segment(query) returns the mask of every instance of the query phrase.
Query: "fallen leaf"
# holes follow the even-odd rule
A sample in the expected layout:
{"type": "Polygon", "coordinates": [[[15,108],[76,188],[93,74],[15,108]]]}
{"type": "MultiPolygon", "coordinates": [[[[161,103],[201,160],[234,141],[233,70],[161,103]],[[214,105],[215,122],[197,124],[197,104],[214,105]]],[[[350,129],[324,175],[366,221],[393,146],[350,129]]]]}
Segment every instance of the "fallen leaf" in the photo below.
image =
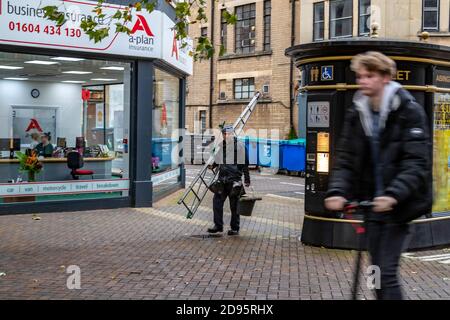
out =
{"type": "Polygon", "coordinates": [[[2,272],[0,272],[0,278],[2,276],[6,276],[6,273],[2,272]]]}
{"type": "Polygon", "coordinates": [[[41,220],[41,217],[40,217],[35,214],[33,214],[32,219],[35,220],[41,220]]]}

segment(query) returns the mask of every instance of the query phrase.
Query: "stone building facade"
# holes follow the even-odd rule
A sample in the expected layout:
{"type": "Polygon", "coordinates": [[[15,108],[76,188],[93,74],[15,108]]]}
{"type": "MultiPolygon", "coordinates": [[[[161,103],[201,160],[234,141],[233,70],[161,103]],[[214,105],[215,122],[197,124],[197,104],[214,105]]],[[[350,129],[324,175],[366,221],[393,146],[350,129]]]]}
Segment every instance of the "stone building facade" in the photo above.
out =
{"type": "Polygon", "coordinates": [[[263,92],[263,97],[260,101],[246,128],[253,129],[279,129],[281,138],[286,138],[291,127],[299,130],[298,108],[295,88],[300,76],[284,53],[285,49],[293,45],[332,39],[367,37],[373,36],[373,25],[376,24],[378,37],[403,40],[420,40],[420,36],[425,30],[429,35],[428,42],[445,45],[450,45],[449,17],[450,13],[450,0],[293,0],[222,0],[208,2],[208,22],[201,25],[195,24],[190,27],[189,34],[193,39],[203,34],[212,37],[216,49],[222,44],[226,47],[226,54],[220,57],[216,54],[211,61],[199,61],[194,63],[194,75],[188,79],[186,114],[186,129],[192,133],[200,133],[208,128],[215,128],[224,121],[228,123],[234,122],[256,90],[263,92]],[[225,9],[238,15],[238,22],[234,25],[226,25],[221,20],[221,12],[225,9]]]}

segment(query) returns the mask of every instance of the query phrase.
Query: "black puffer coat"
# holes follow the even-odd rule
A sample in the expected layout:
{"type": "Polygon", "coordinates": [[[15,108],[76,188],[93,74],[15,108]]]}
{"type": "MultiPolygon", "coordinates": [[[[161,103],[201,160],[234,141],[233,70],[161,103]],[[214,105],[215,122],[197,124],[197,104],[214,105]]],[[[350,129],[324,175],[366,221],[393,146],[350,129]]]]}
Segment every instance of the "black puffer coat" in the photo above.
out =
{"type": "MultiPolygon", "coordinates": [[[[431,157],[432,151],[427,117],[422,106],[417,103],[410,93],[403,89],[396,82],[390,82],[389,88],[385,88],[385,92],[380,113],[380,170],[384,189],[383,195],[394,197],[398,202],[393,211],[389,214],[394,222],[408,222],[430,212],[432,203],[431,166],[431,157]]],[[[336,149],[336,158],[330,179],[327,197],[334,196],[342,196],[351,200],[372,200],[375,194],[374,169],[371,154],[371,117],[367,98],[359,92],[355,94],[354,104],[347,112],[341,136],[336,149]]]]}

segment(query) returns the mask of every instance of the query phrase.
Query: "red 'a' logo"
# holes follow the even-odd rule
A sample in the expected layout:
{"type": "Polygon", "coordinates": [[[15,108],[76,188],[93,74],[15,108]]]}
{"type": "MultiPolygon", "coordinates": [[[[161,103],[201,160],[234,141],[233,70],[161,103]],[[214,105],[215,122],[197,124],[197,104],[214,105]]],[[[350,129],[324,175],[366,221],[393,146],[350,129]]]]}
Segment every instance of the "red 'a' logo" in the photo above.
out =
{"type": "Polygon", "coordinates": [[[171,57],[175,56],[174,55],[174,53],[177,60],[179,59],[178,44],[176,37],[176,32],[174,31],[173,45],[172,50],[171,57]]]}
{"type": "Polygon", "coordinates": [[[149,37],[153,37],[154,35],[151,30],[145,18],[141,15],[137,14],[136,16],[138,19],[133,27],[131,31],[131,34],[133,34],[137,32],[138,31],[145,31],[146,33],[149,37]]]}
{"type": "Polygon", "coordinates": [[[40,126],[37,120],[33,118],[33,120],[32,118],[28,127],[27,126],[26,132],[28,132],[33,129],[35,129],[39,132],[43,132],[43,131],[40,126]]]}

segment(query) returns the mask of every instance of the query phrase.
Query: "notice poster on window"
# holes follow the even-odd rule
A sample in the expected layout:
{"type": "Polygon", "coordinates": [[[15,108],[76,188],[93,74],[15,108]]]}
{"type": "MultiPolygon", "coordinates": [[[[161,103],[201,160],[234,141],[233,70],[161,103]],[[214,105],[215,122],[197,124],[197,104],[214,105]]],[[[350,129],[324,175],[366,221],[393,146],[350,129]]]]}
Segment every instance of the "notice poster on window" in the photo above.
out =
{"type": "Polygon", "coordinates": [[[435,94],[434,117],[433,165],[433,189],[434,193],[433,212],[441,212],[450,210],[450,94],[435,94]]]}
{"type": "Polygon", "coordinates": [[[308,115],[308,119],[307,123],[308,127],[312,127],[325,128],[329,127],[330,117],[330,103],[327,101],[314,101],[308,103],[308,110],[307,108],[308,115]]]}
{"type": "Polygon", "coordinates": [[[329,171],[329,153],[317,153],[317,172],[324,173],[328,173],[329,171]]]}
{"type": "Polygon", "coordinates": [[[104,128],[104,107],[103,103],[98,103],[100,104],[96,104],[96,128],[104,128]]]}
{"type": "Polygon", "coordinates": [[[320,152],[329,152],[329,133],[325,132],[319,132],[317,136],[317,151],[320,152]]]}

